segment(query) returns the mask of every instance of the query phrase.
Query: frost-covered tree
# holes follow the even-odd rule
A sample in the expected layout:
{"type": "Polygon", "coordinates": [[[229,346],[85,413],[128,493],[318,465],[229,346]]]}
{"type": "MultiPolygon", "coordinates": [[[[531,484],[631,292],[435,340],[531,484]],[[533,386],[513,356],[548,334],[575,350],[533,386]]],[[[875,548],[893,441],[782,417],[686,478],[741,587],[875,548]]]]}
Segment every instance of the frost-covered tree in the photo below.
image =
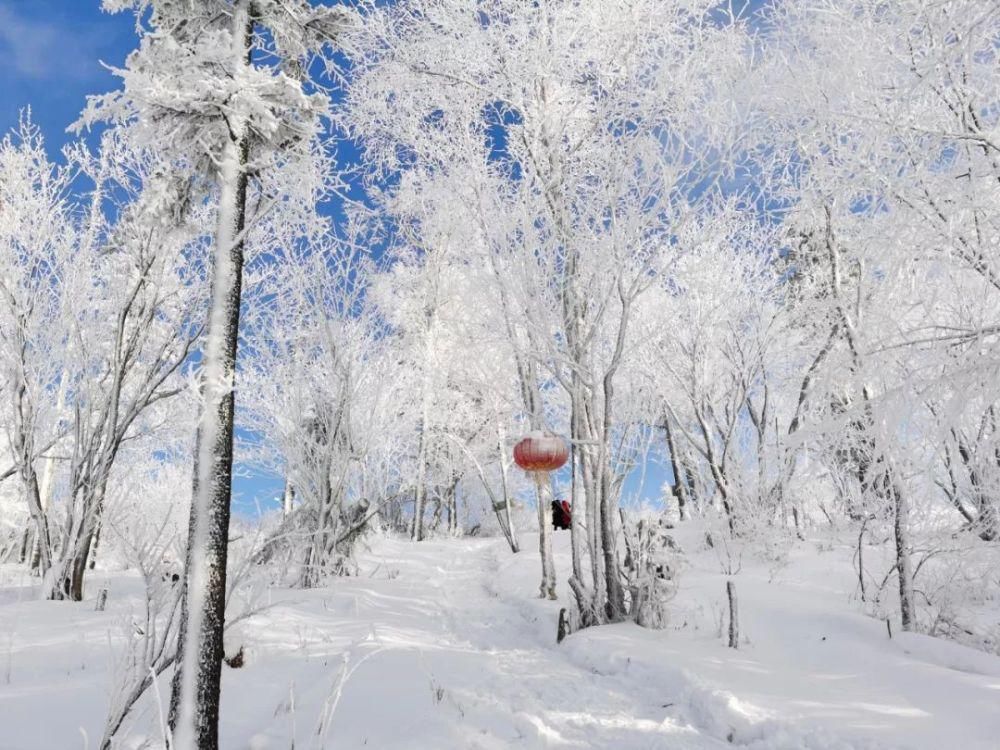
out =
{"type": "Polygon", "coordinates": [[[515,371],[489,269],[482,267],[483,258],[475,227],[456,225],[445,214],[424,217],[420,234],[409,237],[415,244],[397,249],[398,261],[389,273],[383,274],[373,291],[373,300],[393,335],[394,350],[406,373],[400,385],[411,396],[401,402],[401,412],[412,427],[415,442],[412,460],[414,511],[418,531],[425,525],[428,505],[434,506],[430,523],[434,528],[446,515],[450,534],[458,532],[458,495],[467,475],[489,495],[491,508],[512,545],[517,547],[510,514],[509,452],[508,437],[514,431],[510,422],[518,400],[515,371]]]}
{"type": "Polygon", "coordinates": [[[643,303],[641,319],[660,319],[638,345],[642,354],[634,366],[643,373],[659,404],[651,408],[662,411],[673,472],[675,497],[693,507],[696,499],[706,505],[717,500],[731,533],[747,534],[755,521],[774,522],[778,507],[774,483],[780,481],[772,449],[775,423],[787,421],[782,397],[788,386],[786,356],[795,349],[782,326],[782,309],[778,301],[779,279],[770,250],[772,233],[755,228],[744,213],[727,209],[695,221],[676,241],[684,251],[661,287],[643,303]],[[703,467],[711,490],[708,497],[697,498],[684,473],[703,467]],[[685,449],[694,453],[696,462],[683,457],[685,449]]]}
{"type": "Polygon", "coordinates": [[[147,427],[142,421],[161,403],[186,389],[181,370],[202,333],[204,298],[201,221],[206,217],[199,209],[187,209],[186,186],[165,176],[156,157],[134,149],[115,132],[104,139],[99,154],[83,166],[97,185],[73,262],[80,282],[66,289],[84,309],[74,315],[65,339],[67,356],[57,388],[72,414],[65,417],[70,436],[62,444],[72,449],[65,494],[59,561],[52,573],[52,597],[82,599],[84,570],[95,553],[109,479],[123,443],[147,427]],[[113,211],[116,220],[107,224],[103,217],[113,211]]]}
{"type": "Polygon", "coordinates": [[[247,396],[244,405],[244,422],[262,440],[254,456],[264,467],[281,472],[294,499],[267,545],[263,558],[274,559],[287,553],[299,586],[319,586],[328,575],[343,571],[356,536],[389,499],[371,475],[393,431],[385,410],[394,384],[381,355],[382,327],[364,303],[373,264],[345,243],[323,243],[289,253],[267,286],[268,303],[250,313],[249,325],[254,331],[241,377],[247,396]]]}
{"type": "MultiPolygon", "coordinates": [[[[3,422],[12,466],[6,477],[17,475],[31,520],[33,539],[43,573],[53,567],[52,533],[45,485],[39,468],[44,454],[52,448],[60,416],[51,407],[50,388],[60,380],[60,364],[65,343],[60,337],[62,280],[75,244],[68,192],[72,177],[71,168],[58,168],[48,160],[40,130],[24,119],[17,133],[6,135],[0,145],[0,299],[0,362],[5,409],[3,422]]],[[[22,547],[29,547],[27,529],[22,547]]]]}
{"type": "Polygon", "coordinates": [[[141,43],[117,72],[123,81],[122,91],[92,99],[82,121],[86,123],[102,120],[129,124],[135,135],[216,202],[217,216],[212,248],[211,299],[205,347],[202,354],[202,416],[198,429],[186,575],[186,595],[180,640],[182,653],[172,695],[171,721],[177,746],[216,747],[232,467],[234,393],[233,388],[243,282],[244,249],[249,237],[279,205],[303,216],[297,221],[285,215],[282,228],[287,239],[301,231],[327,178],[319,151],[320,121],[329,108],[329,98],[310,88],[310,68],[316,56],[330,44],[345,15],[341,11],[299,0],[104,0],[107,11],[134,10],[141,43]]]}
{"type": "MultiPolygon", "coordinates": [[[[570,436],[576,446],[583,503],[575,515],[586,522],[575,526],[573,589],[581,619],[591,623],[622,619],[627,607],[618,564],[618,446],[620,395],[615,389],[622,376],[637,300],[669,266],[672,236],[691,214],[698,196],[712,183],[713,161],[728,143],[725,119],[712,120],[711,104],[732,68],[741,64],[742,30],[710,20],[713,3],[628,0],[615,4],[550,1],[529,4],[499,0],[479,4],[474,11],[454,0],[438,0],[415,7],[399,5],[372,12],[351,47],[359,51],[347,112],[349,125],[364,143],[375,174],[403,173],[403,185],[422,200],[386,206],[415,223],[446,208],[429,206],[449,183],[452,206],[473,222],[502,276],[525,417],[534,428],[546,427],[545,393],[556,383],[571,405],[570,436]],[[696,132],[707,146],[689,150],[687,137],[696,132]]],[[[539,496],[543,591],[555,594],[547,542],[549,497],[539,496]]]]}
{"type": "Polygon", "coordinates": [[[773,64],[764,67],[767,91],[783,90],[781,103],[766,93],[760,96],[772,162],[763,169],[771,193],[791,210],[786,223],[791,237],[788,267],[797,327],[815,338],[813,418],[825,424],[817,455],[836,476],[844,510],[856,520],[871,519],[890,525],[903,628],[920,627],[912,580],[922,566],[913,532],[938,503],[958,510],[971,530],[990,538],[996,513],[982,492],[997,476],[990,414],[995,402],[995,334],[998,315],[995,203],[1000,185],[996,147],[998,75],[996,37],[1000,24],[994,6],[972,0],[932,4],[909,0],[888,5],[870,0],[824,0],[818,3],[782,5],[776,10],[773,64]]]}
{"type": "Polygon", "coordinates": [[[51,598],[81,600],[86,569],[93,565],[107,492],[122,445],[145,431],[147,416],[185,388],[180,372],[201,332],[202,283],[197,212],[184,209],[183,187],[166,179],[155,156],[136,150],[118,133],[108,133],[93,156],[80,146],[67,151],[73,173],[93,184],[85,200],[74,204],[65,176],[72,171],[58,169],[46,160],[38,133],[26,123],[18,139],[7,138],[0,147],[7,206],[5,230],[5,355],[12,408],[8,432],[32,518],[31,562],[44,577],[43,593],[51,598]],[[57,463],[56,454],[69,458],[57,463]]]}

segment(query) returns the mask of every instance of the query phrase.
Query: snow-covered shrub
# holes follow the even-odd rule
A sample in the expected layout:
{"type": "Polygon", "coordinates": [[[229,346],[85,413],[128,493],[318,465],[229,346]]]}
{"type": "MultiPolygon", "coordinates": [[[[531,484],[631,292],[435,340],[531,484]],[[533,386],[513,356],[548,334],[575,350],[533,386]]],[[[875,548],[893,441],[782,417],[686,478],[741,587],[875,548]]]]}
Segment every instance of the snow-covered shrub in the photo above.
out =
{"type": "Polygon", "coordinates": [[[126,611],[119,619],[120,646],[114,654],[114,677],[101,747],[110,747],[113,738],[121,731],[132,712],[154,680],[174,663],[180,621],[182,586],[174,554],[180,539],[177,528],[171,523],[171,513],[166,513],[159,518],[138,512],[129,515],[130,526],[110,525],[115,535],[118,561],[125,567],[138,570],[143,584],[142,607],[126,611]]]}
{"type": "Polygon", "coordinates": [[[917,599],[920,629],[929,635],[944,637],[984,651],[1000,654],[1000,552],[996,545],[982,544],[974,534],[962,533],[941,539],[922,554],[917,552],[914,580],[914,592],[917,599]]]}
{"type": "Polygon", "coordinates": [[[256,566],[268,565],[272,581],[294,582],[305,588],[316,586],[329,576],[350,575],[357,569],[354,560],[355,547],[374,527],[376,514],[365,499],[343,506],[335,520],[322,525],[324,537],[319,539],[321,525],[317,519],[318,511],[311,505],[301,505],[283,517],[273,514],[265,518],[253,531],[256,541],[250,554],[256,566]],[[318,564],[313,563],[312,551],[318,544],[324,551],[318,564]]]}
{"type": "Polygon", "coordinates": [[[664,516],[631,519],[623,513],[623,529],[627,552],[624,562],[624,568],[630,600],[629,611],[631,617],[639,626],[656,629],[665,629],[669,622],[668,606],[676,593],[680,551],[669,532],[672,527],[664,516]]]}
{"type": "Polygon", "coordinates": [[[0,563],[9,562],[18,562],[23,544],[24,538],[24,531],[28,526],[28,515],[23,503],[5,495],[0,495],[0,563]]]}

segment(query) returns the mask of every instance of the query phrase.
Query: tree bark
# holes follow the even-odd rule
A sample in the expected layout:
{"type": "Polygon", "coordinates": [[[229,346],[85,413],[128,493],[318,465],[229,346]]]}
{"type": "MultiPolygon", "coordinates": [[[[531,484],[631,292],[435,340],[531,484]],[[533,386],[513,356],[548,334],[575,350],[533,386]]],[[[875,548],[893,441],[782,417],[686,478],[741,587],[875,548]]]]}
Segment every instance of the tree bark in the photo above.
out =
{"type": "Polygon", "coordinates": [[[459,528],[457,494],[457,488],[460,478],[456,476],[448,489],[446,496],[446,509],[448,516],[448,526],[449,534],[453,536],[457,535],[459,528]]]}
{"type": "Polygon", "coordinates": [[[519,545],[515,528],[511,506],[510,497],[507,479],[507,467],[505,462],[504,437],[502,427],[500,427],[500,419],[498,414],[498,446],[501,488],[503,497],[504,515],[506,522],[508,538],[513,554],[519,553],[519,545]]]}
{"type": "MultiPolygon", "coordinates": [[[[571,521],[570,525],[572,572],[572,576],[582,585],[583,581],[582,549],[583,539],[579,512],[581,505],[578,498],[578,453],[576,442],[579,431],[578,417],[575,406],[571,405],[571,414],[570,429],[571,433],[570,454],[571,488],[571,521]]],[[[574,371],[572,378],[572,386],[574,394],[578,388],[577,375],[574,371]]],[[[578,614],[582,614],[588,602],[578,601],[578,614]]],[[[576,399],[571,399],[571,403],[575,403],[576,399]]]]}
{"type": "Polygon", "coordinates": [[[49,598],[55,600],[82,601],[84,592],[84,578],[90,561],[96,553],[96,542],[98,538],[99,521],[103,506],[108,476],[104,474],[102,478],[96,480],[98,486],[92,489],[84,488],[79,493],[82,499],[72,501],[80,503],[80,513],[77,525],[70,521],[64,536],[63,547],[59,562],[54,564],[55,580],[49,593],[49,598]]]}
{"type": "Polygon", "coordinates": [[[900,598],[901,624],[904,631],[914,630],[915,622],[913,585],[908,526],[908,506],[906,496],[897,487],[892,486],[891,490],[894,497],[894,534],[896,553],[896,561],[900,598]]]}
{"type": "Polygon", "coordinates": [[[539,590],[539,598],[557,599],[555,571],[552,550],[552,495],[550,479],[547,472],[533,472],[536,485],[539,522],[540,526],[539,543],[542,566],[542,578],[539,590]]]}
{"type": "Polygon", "coordinates": [[[427,327],[424,351],[422,394],[422,409],[417,461],[417,475],[414,499],[414,514],[411,526],[411,541],[421,541],[424,537],[424,519],[426,504],[426,476],[428,445],[428,438],[431,410],[431,387],[429,370],[432,365],[435,342],[436,310],[431,306],[427,312],[427,327]]]}
{"type": "Polygon", "coordinates": [[[686,477],[682,476],[682,469],[669,421],[669,417],[665,415],[663,425],[674,479],[671,491],[677,503],[680,521],[687,521],[689,516],[686,487],[685,488],[686,477]]]}
{"type": "MultiPolygon", "coordinates": [[[[55,457],[50,455],[45,458],[39,488],[39,498],[40,508],[43,515],[47,514],[52,498],[55,470],[55,457]]],[[[60,378],[60,385],[57,398],[56,414],[61,415],[65,410],[68,375],[65,369],[60,378]]],[[[32,549],[30,564],[32,570],[38,570],[40,565],[40,547],[36,536],[32,549]]]]}
{"type": "MultiPolygon", "coordinates": [[[[42,500],[37,473],[34,468],[31,437],[27,432],[30,428],[30,418],[26,418],[25,411],[27,407],[26,388],[22,385],[15,390],[16,411],[16,422],[13,432],[12,445],[25,491],[29,512],[35,526],[35,531],[33,545],[37,545],[39,562],[38,569],[43,576],[48,573],[52,565],[53,552],[47,513],[42,506],[42,500]]],[[[26,557],[29,550],[27,548],[21,556],[22,562],[26,557]]]]}
{"type": "MultiPolygon", "coordinates": [[[[179,664],[172,685],[170,720],[174,747],[217,750],[226,589],[226,580],[233,452],[234,381],[237,350],[242,281],[249,139],[245,122],[230,122],[230,137],[225,144],[219,170],[220,205],[214,252],[214,271],[204,369],[202,413],[196,441],[196,453],[181,627],[178,644],[179,664]]],[[[253,24],[247,1],[237,1],[233,8],[233,50],[238,66],[249,65],[253,24]]]]}
{"type": "MultiPolygon", "coordinates": [[[[421,434],[419,439],[417,479],[414,491],[414,512],[410,530],[411,541],[422,541],[424,537],[424,517],[426,510],[426,493],[424,485],[426,480],[425,462],[426,458],[426,418],[421,426],[421,434]]],[[[425,418],[428,410],[424,410],[425,418]]]]}

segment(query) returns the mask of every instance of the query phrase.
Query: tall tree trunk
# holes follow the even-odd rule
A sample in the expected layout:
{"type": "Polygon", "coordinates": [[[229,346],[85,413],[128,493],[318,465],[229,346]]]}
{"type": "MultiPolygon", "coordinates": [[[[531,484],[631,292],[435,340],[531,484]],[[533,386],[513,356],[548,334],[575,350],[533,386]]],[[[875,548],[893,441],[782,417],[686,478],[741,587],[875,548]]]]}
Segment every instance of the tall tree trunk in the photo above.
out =
{"type": "MultiPolygon", "coordinates": [[[[539,524],[539,549],[541,561],[542,575],[540,585],[540,597],[556,598],[555,587],[555,569],[552,548],[552,519],[551,504],[553,497],[549,475],[536,473],[534,477],[536,488],[537,513],[539,524]]],[[[517,368],[523,400],[531,429],[538,432],[544,431],[544,419],[542,411],[542,399],[534,366],[531,361],[518,356],[517,361],[517,368]]]]}
{"type": "Polygon", "coordinates": [[[56,565],[59,574],[50,594],[50,598],[82,602],[84,579],[91,555],[96,553],[95,544],[105,488],[103,486],[92,491],[94,495],[88,495],[83,502],[83,508],[79,524],[66,539],[65,547],[61,555],[61,562],[56,565]]]}
{"type": "MultiPolygon", "coordinates": [[[[570,431],[571,435],[570,452],[571,487],[571,521],[570,525],[571,541],[572,575],[579,585],[583,584],[583,576],[582,553],[583,540],[579,514],[580,504],[578,500],[578,469],[577,464],[578,452],[576,443],[580,432],[575,406],[571,406],[570,431]]],[[[572,377],[572,386],[574,393],[579,386],[577,374],[574,370],[572,377]]],[[[578,609],[581,615],[587,602],[578,600],[578,609]]],[[[570,400],[575,403],[575,398],[570,400]]]]}
{"type": "MultiPolygon", "coordinates": [[[[592,588],[591,592],[592,600],[588,611],[593,617],[594,624],[602,622],[605,615],[605,605],[607,598],[601,539],[602,539],[599,509],[599,466],[595,465],[595,458],[592,450],[588,448],[581,450],[580,466],[584,498],[588,556],[590,563],[592,588]]],[[[578,406],[578,420],[581,420],[581,438],[589,443],[593,442],[595,432],[586,395],[580,391],[578,406]]],[[[581,611],[581,618],[586,614],[581,611]]]]}
{"type": "Polygon", "coordinates": [[[427,420],[429,416],[429,399],[425,395],[424,402],[423,417],[418,447],[418,462],[416,484],[414,491],[414,513],[410,529],[411,541],[422,541],[424,537],[424,518],[426,510],[426,491],[425,484],[426,480],[427,426],[427,420]]]}
{"type": "Polygon", "coordinates": [[[84,592],[84,578],[88,569],[93,569],[93,557],[96,553],[96,547],[112,458],[94,474],[86,478],[76,497],[71,498],[74,507],[78,507],[79,512],[76,519],[67,525],[59,561],[53,563],[51,590],[48,595],[50,599],[59,600],[82,601],[84,592]]]}
{"type": "Polygon", "coordinates": [[[617,514],[617,501],[613,509],[612,502],[618,496],[613,490],[608,446],[611,432],[611,411],[613,404],[613,372],[609,371],[604,378],[604,425],[599,459],[600,473],[600,492],[599,507],[601,542],[600,548],[604,563],[606,597],[605,608],[607,619],[612,622],[618,622],[625,618],[625,595],[621,580],[617,556],[617,538],[615,524],[617,514]]]}
{"type": "MultiPolygon", "coordinates": [[[[915,625],[913,582],[910,551],[908,519],[908,505],[906,495],[893,483],[889,489],[894,499],[894,533],[897,571],[900,597],[901,622],[903,631],[911,631],[915,625]]],[[[891,477],[886,477],[886,482],[893,482],[891,477]]]]}
{"type": "Polygon", "coordinates": [[[426,476],[428,445],[428,437],[431,409],[431,394],[430,371],[435,345],[436,311],[432,306],[427,313],[427,327],[425,339],[422,381],[421,406],[421,422],[418,449],[417,481],[414,498],[414,515],[411,527],[411,541],[421,541],[424,536],[424,517],[426,506],[426,476]]]}
{"type": "MultiPolygon", "coordinates": [[[[55,457],[50,454],[44,461],[39,488],[39,501],[42,514],[47,514],[53,494],[55,470],[55,457]]],[[[60,378],[60,385],[57,398],[56,413],[60,417],[65,409],[67,385],[69,377],[65,369],[60,378]]],[[[32,570],[38,570],[40,566],[40,558],[41,552],[37,535],[32,548],[31,559],[30,563],[32,570]]]]}
{"type": "MultiPolygon", "coordinates": [[[[25,491],[29,513],[35,527],[33,545],[38,545],[39,572],[44,576],[51,570],[53,551],[47,513],[42,506],[42,497],[37,473],[34,468],[32,439],[29,432],[31,428],[30,402],[23,383],[15,389],[15,422],[11,441],[14,454],[19,466],[19,471],[25,491]]],[[[25,560],[31,547],[27,547],[20,556],[21,562],[25,560]]]]}
{"type": "Polygon", "coordinates": [[[446,496],[446,508],[448,515],[448,528],[449,534],[453,536],[457,535],[459,527],[458,517],[457,488],[460,478],[456,476],[448,489],[446,496]]]}
{"type": "Polygon", "coordinates": [[[30,526],[28,526],[22,531],[20,544],[18,545],[19,549],[17,560],[18,564],[24,564],[27,560],[30,549],[37,548],[37,539],[30,526]]]}
{"type": "Polygon", "coordinates": [[[97,554],[100,545],[102,534],[102,525],[100,519],[94,532],[93,540],[90,549],[87,566],[89,570],[95,570],[96,566],[97,554]]]}
{"type": "Polygon", "coordinates": [[[504,512],[511,549],[514,554],[519,553],[519,545],[513,519],[507,476],[507,466],[505,462],[505,451],[504,447],[505,437],[498,412],[497,416],[498,424],[498,446],[501,487],[503,498],[504,512]]]}
{"type": "Polygon", "coordinates": [[[674,480],[671,488],[671,492],[677,503],[680,521],[686,521],[689,517],[686,487],[685,488],[686,478],[682,473],[681,461],[678,454],[668,416],[664,416],[663,424],[671,465],[674,480]]]}
{"type": "Polygon", "coordinates": [[[418,472],[418,483],[414,490],[414,512],[410,527],[410,533],[411,541],[422,541],[424,537],[424,517],[426,510],[426,494],[423,487],[423,472],[418,472]]]}
{"type": "MultiPolygon", "coordinates": [[[[170,723],[175,749],[217,750],[226,589],[226,577],[233,452],[234,382],[241,300],[249,140],[245,122],[230,122],[231,133],[223,148],[218,177],[220,192],[218,226],[215,241],[211,309],[204,361],[203,406],[196,442],[196,453],[181,626],[178,645],[179,665],[172,684],[170,723]]],[[[237,0],[233,8],[233,52],[239,66],[249,65],[253,23],[246,0],[237,0]]]]}
{"type": "Polygon", "coordinates": [[[556,599],[556,581],[554,563],[552,551],[552,506],[553,496],[551,488],[551,482],[548,472],[533,472],[536,485],[539,523],[540,527],[539,544],[542,567],[542,578],[539,591],[540,598],[556,599]]]}

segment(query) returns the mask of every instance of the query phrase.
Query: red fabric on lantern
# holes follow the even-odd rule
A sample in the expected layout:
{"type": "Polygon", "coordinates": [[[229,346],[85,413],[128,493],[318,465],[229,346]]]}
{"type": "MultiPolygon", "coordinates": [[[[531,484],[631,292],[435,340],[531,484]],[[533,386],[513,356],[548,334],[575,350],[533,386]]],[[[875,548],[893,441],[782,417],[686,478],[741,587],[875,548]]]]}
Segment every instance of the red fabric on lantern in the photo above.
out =
{"type": "Polygon", "coordinates": [[[565,464],[569,455],[569,450],[566,442],[557,436],[543,433],[532,433],[516,444],[513,453],[515,462],[519,467],[528,472],[556,470],[565,464]]]}

